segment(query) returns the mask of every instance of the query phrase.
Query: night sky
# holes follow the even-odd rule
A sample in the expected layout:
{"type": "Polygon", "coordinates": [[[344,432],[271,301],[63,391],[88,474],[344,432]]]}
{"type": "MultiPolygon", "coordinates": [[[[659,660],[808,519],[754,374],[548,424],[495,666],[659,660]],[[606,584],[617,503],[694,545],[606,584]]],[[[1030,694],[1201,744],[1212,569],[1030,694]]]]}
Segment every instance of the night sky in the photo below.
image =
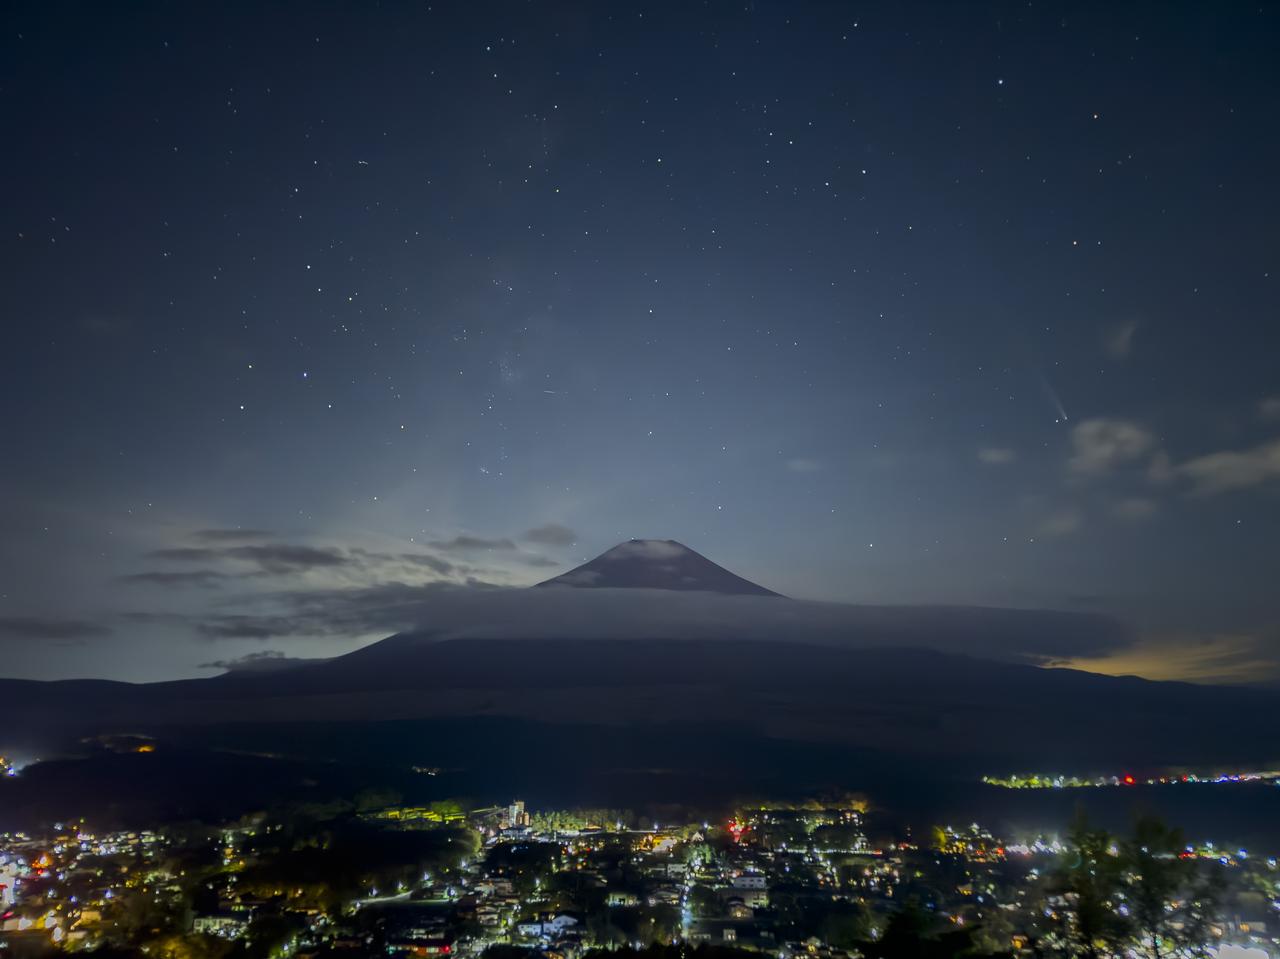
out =
{"type": "Polygon", "coordinates": [[[208,665],[250,655],[327,656],[383,636],[356,617],[319,628],[292,615],[342,596],[365,604],[428,600],[439,584],[520,586],[548,578],[630,537],[675,538],[739,574],[794,597],[848,602],[975,604],[1102,613],[1123,620],[1136,638],[1088,668],[1208,681],[1280,677],[1280,123],[1280,6],[1267,4],[423,3],[169,5],[9,3],[0,17],[1,182],[0,675],[145,679],[213,674],[208,665]]]}

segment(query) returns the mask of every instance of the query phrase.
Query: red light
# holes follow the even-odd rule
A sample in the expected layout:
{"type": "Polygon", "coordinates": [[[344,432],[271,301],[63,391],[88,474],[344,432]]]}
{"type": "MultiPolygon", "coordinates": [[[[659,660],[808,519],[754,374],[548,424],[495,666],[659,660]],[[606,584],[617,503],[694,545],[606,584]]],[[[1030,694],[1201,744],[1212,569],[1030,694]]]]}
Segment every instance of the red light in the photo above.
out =
{"type": "Polygon", "coordinates": [[[1123,780],[1126,785],[1135,785],[1135,780],[1132,775],[1125,775],[1123,780]]]}

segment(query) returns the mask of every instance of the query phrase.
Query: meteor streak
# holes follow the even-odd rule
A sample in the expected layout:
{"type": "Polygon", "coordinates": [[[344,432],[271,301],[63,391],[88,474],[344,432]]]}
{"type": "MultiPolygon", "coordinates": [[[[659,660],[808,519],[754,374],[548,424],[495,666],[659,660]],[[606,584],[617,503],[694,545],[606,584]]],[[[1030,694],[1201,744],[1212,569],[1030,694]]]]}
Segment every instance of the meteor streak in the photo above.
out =
{"type": "Polygon", "coordinates": [[[1043,373],[1039,373],[1039,377],[1044,393],[1059,416],[1057,421],[1063,422],[1067,422],[1069,417],[1061,400],[1043,373]]]}

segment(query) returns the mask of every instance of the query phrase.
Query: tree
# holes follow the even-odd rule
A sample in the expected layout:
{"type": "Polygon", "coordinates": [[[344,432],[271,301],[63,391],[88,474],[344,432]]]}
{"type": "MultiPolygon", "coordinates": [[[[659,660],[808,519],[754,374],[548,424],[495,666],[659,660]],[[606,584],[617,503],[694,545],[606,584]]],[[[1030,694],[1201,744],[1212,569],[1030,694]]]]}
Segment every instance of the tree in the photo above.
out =
{"type": "Polygon", "coordinates": [[[299,933],[305,929],[305,924],[299,918],[273,915],[266,915],[255,919],[249,924],[246,939],[246,951],[250,957],[266,957],[283,953],[287,944],[299,933]]]}
{"type": "Polygon", "coordinates": [[[576,870],[552,874],[544,884],[544,892],[548,900],[547,908],[554,910],[568,910],[586,913],[597,911],[604,907],[606,896],[604,888],[592,881],[584,881],[583,872],[576,870]]]}
{"type": "Polygon", "coordinates": [[[915,902],[909,902],[891,916],[879,941],[861,943],[858,950],[873,959],[949,959],[972,954],[974,947],[972,930],[938,931],[935,919],[915,902]]]}
{"type": "Polygon", "coordinates": [[[626,944],[627,940],[626,934],[619,926],[612,922],[611,911],[589,915],[586,923],[589,937],[598,945],[613,948],[626,944]]]}
{"type": "Polygon", "coordinates": [[[153,938],[176,934],[184,924],[185,904],[160,900],[143,889],[131,886],[118,894],[104,916],[106,937],[112,943],[129,946],[153,938]]]}
{"type": "Polygon", "coordinates": [[[357,792],[354,801],[356,812],[367,812],[396,805],[402,801],[403,795],[394,789],[374,787],[368,787],[357,792]]]}
{"type": "Polygon", "coordinates": [[[694,884],[690,890],[688,896],[688,902],[691,913],[697,918],[707,918],[717,916],[722,913],[720,898],[716,891],[706,886],[699,884],[694,884]]]}
{"type": "Polygon", "coordinates": [[[1179,955],[1199,959],[1203,959],[1210,955],[1211,945],[1216,942],[1213,926],[1221,914],[1226,883],[1221,868],[1215,863],[1196,880],[1185,898],[1182,910],[1182,920],[1176,932],[1175,949],[1179,955]]]}
{"type": "Polygon", "coordinates": [[[646,944],[670,942],[679,932],[681,925],[680,912],[674,907],[665,905],[616,908],[610,911],[609,921],[626,935],[627,940],[646,944]]]}
{"type": "Polygon", "coordinates": [[[142,949],[147,955],[161,959],[227,959],[234,947],[232,943],[217,936],[203,935],[170,935],[151,940],[142,949]]]}
{"type": "Polygon", "coordinates": [[[1027,937],[1029,950],[1036,959],[1040,959],[1048,952],[1052,952],[1059,926],[1050,904],[1051,890],[1058,885],[1059,879],[1055,874],[1034,880],[1026,879],[1026,892],[1018,922],[1015,929],[1027,937]]]}
{"type": "Polygon", "coordinates": [[[1094,959],[1117,953],[1128,936],[1129,924],[1117,910],[1121,876],[1121,863],[1111,852],[1112,841],[1108,831],[1091,827],[1084,812],[1079,811],[1073,823],[1068,838],[1068,851],[1064,858],[1064,865],[1058,873],[1056,886],[1069,904],[1063,935],[1072,954],[1094,959]]]}
{"type": "Polygon", "coordinates": [[[504,944],[495,944],[487,947],[482,954],[482,959],[529,959],[538,955],[536,951],[528,948],[504,944]]]}
{"type": "Polygon", "coordinates": [[[1182,891],[1189,889],[1195,873],[1195,861],[1181,856],[1185,849],[1185,841],[1180,831],[1169,827],[1155,817],[1143,816],[1136,824],[1133,837],[1121,845],[1121,859],[1127,875],[1127,894],[1139,944],[1150,952],[1152,959],[1161,959],[1163,946],[1168,942],[1171,950],[1176,939],[1181,917],[1172,905],[1182,891]]]}
{"type": "Polygon", "coordinates": [[[687,867],[692,871],[696,871],[713,862],[714,858],[714,852],[704,840],[703,842],[687,842],[682,851],[682,857],[687,867]]]}
{"type": "Polygon", "coordinates": [[[872,925],[866,909],[858,904],[846,902],[833,902],[821,920],[819,926],[819,935],[822,940],[835,948],[847,950],[855,950],[861,942],[872,938],[872,925]]]}

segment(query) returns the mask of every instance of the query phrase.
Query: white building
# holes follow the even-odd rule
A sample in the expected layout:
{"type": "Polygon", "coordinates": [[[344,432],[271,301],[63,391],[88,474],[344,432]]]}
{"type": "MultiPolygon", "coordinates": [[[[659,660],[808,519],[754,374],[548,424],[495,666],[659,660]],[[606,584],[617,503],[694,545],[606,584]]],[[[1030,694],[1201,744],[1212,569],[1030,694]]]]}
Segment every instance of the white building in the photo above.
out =
{"type": "Polygon", "coordinates": [[[579,925],[579,921],[576,917],[562,913],[552,916],[532,919],[519,922],[516,927],[517,933],[523,937],[553,939],[573,929],[579,925]]]}
{"type": "Polygon", "coordinates": [[[235,938],[243,933],[247,925],[244,916],[225,913],[211,914],[196,916],[193,921],[193,932],[200,934],[214,935],[226,938],[235,938]]]}

